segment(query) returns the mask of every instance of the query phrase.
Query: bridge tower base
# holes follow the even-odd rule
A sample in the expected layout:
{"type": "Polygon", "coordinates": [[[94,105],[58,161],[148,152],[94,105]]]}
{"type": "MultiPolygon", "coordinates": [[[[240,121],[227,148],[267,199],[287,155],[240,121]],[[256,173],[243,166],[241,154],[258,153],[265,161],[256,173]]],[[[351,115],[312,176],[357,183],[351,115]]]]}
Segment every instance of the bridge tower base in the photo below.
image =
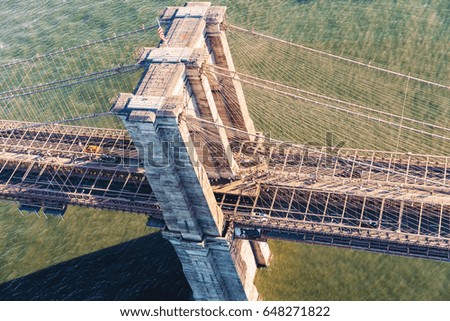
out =
{"type": "MultiPolygon", "coordinates": [[[[134,109],[129,103],[125,108],[121,118],[130,134],[137,149],[144,159],[144,168],[152,189],[160,203],[166,225],[163,236],[171,242],[182,264],[184,273],[191,287],[195,300],[257,300],[259,295],[253,283],[258,266],[266,265],[268,259],[267,250],[262,243],[240,240],[231,241],[224,237],[225,227],[223,214],[217,203],[205,170],[192,146],[186,123],[182,121],[183,101],[179,96],[161,98],[161,105],[155,110],[142,112],[134,109]]],[[[128,97],[130,103],[136,98],[128,97]]]]}
{"type": "MultiPolygon", "coordinates": [[[[193,292],[193,296],[195,300],[257,300],[258,294],[252,280],[249,285],[242,283],[236,272],[238,272],[230,255],[230,249],[229,244],[226,239],[218,237],[214,238],[208,238],[201,242],[192,242],[181,238],[176,234],[169,232],[163,232],[163,236],[171,242],[174,247],[183,267],[183,271],[190,285],[193,292]]],[[[239,275],[247,275],[247,269],[239,275]]]]}
{"type": "Polygon", "coordinates": [[[272,257],[272,253],[271,253],[269,245],[265,242],[249,241],[250,245],[252,249],[255,260],[258,267],[264,267],[268,266],[272,257]]]}

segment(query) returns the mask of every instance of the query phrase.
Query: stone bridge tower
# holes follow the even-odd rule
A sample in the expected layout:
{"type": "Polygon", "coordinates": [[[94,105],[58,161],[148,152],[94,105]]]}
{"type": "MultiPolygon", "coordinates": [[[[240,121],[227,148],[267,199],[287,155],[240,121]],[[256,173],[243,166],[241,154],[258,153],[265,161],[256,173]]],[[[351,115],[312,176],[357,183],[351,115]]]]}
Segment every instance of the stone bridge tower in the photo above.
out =
{"type": "Polygon", "coordinates": [[[226,7],[212,6],[207,2],[191,2],[182,7],[167,7],[160,20],[169,25],[166,34],[167,41],[158,48],[145,50],[140,61],[146,68],[134,94],[120,94],[113,106],[113,110],[119,113],[137,148],[145,160],[144,164],[146,175],[162,209],[166,227],[163,234],[173,245],[183,266],[183,270],[190,285],[196,300],[257,300],[258,292],[253,283],[258,265],[267,265],[270,255],[267,244],[238,240],[232,241],[226,238],[226,226],[222,210],[218,207],[209,179],[231,178],[236,174],[237,166],[228,148],[233,137],[226,133],[222,125],[234,127],[249,133],[255,132],[253,123],[249,115],[240,83],[229,78],[215,79],[201,73],[202,64],[207,63],[234,70],[233,63],[225,34],[225,15],[226,7]],[[185,120],[185,115],[192,115],[216,124],[214,137],[219,137],[214,151],[197,146],[185,120]],[[220,84],[227,87],[227,95],[221,95],[211,87],[220,84]],[[218,162],[205,162],[206,159],[220,160],[220,167],[210,165],[218,162]]]}

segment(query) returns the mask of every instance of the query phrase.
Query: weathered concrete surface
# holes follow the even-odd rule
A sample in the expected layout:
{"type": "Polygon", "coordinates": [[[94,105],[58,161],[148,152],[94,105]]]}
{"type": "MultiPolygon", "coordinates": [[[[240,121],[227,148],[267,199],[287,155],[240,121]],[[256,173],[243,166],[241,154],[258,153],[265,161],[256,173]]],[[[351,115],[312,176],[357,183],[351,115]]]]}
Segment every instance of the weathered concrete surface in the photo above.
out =
{"type": "MultiPolygon", "coordinates": [[[[231,127],[239,129],[249,133],[249,139],[254,140],[256,131],[252,120],[250,116],[241,84],[238,80],[238,76],[233,73],[233,78],[217,76],[218,79],[227,90],[223,92],[223,95],[215,95],[216,102],[221,105],[220,111],[220,115],[225,125],[231,127]]],[[[232,72],[235,68],[231,55],[225,31],[226,24],[224,14],[217,13],[216,18],[207,24],[205,36],[207,45],[212,57],[212,61],[214,65],[227,69],[232,72]]],[[[221,70],[222,73],[229,74],[227,70],[221,70]]]]}
{"type": "Polygon", "coordinates": [[[265,267],[269,265],[272,257],[272,254],[269,247],[268,243],[264,242],[250,241],[250,245],[252,249],[255,260],[258,267],[265,267]]]}
{"type": "MultiPolygon", "coordinates": [[[[245,240],[229,241],[222,236],[226,234],[223,214],[216,201],[209,179],[214,178],[232,178],[237,167],[231,152],[227,153],[229,138],[222,126],[222,116],[241,106],[244,111],[229,116],[240,121],[228,124],[254,133],[253,123],[249,117],[241,87],[233,83],[231,100],[238,101],[238,105],[232,106],[224,99],[219,100],[212,90],[210,81],[217,81],[202,74],[201,65],[206,62],[214,64],[215,58],[209,52],[205,36],[210,25],[217,27],[224,21],[225,7],[211,7],[209,3],[189,3],[184,7],[168,7],[160,20],[170,24],[166,36],[168,43],[156,49],[145,51],[140,61],[148,66],[134,94],[121,94],[113,106],[113,110],[119,113],[140,154],[144,156],[144,164],[146,175],[162,209],[166,228],[163,234],[173,245],[183,266],[183,270],[197,300],[257,300],[258,292],[253,282],[258,266],[267,264],[268,257],[260,247],[245,240]],[[212,129],[215,147],[206,149],[196,144],[195,135],[207,135],[208,131],[192,132],[185,120],[185,115],[192,115],[219,125],[212,129]],[[212,159],[212,163],[206,163],[205,158],[212,159]]],[[[234,69],[225,38],[211,50],[225,54],[222,64],[234,69]]],[[[211,125],[207,128],[211,135],[211,125]]]]}
{"type": "MultiPolygon", "coordinates": [[[[192,289],[195,300],[244,300],[257,298],[257,291],[255,297],[248,297],[247,288],[245,290],[240,278],[237,275],[235,266],[230,254],[229,243],[223,238],[206,239],[202,242],[191,242],[178,237],[177,235],[166,231],[163,236],[172,243],[182,264],[184,273],[192,289]]],[[[254,287],[253,283],[249,284],[254,287]]]]}
{"type": "Polygon", "coordinates": [[[232,245],[230,251],[233,261],[240,278],[241,282],[244,287],[246,295],[249,300],[257,300],[259,296],[258,290],[257,289],[253,282],[256,275],[257,270],[257,266],[249,240],[239,240],[237,239],[232,242],[232,245]]]}
{"type": "Polygon", "coordinates": [[[232,152],[229,148],[230,144],[224,127],[212,94],[210,85],[207,77],[201,74],[197,68],[188,68],[187,75],[188,84],[192,92],[192,97],[195,101],[198,114],[201,118],[216,124],[219,126],[212,128],[210,126],[208,135],[214,137],[218,137],[218,141],[209,141],[207,147],[200,150],[208,153],[201,156],[202,162],[211,178],[233,178],[237,169],[237,165],[234,160],[232,152]]]}

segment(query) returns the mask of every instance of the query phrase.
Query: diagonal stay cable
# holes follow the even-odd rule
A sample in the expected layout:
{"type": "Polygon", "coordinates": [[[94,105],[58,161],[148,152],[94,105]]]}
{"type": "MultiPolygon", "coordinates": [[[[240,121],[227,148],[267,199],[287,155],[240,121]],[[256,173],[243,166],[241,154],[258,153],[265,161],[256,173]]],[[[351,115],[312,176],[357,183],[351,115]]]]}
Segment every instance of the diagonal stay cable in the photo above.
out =
{"type": "Polygon", "coordinates": [[[46,126],[56,125],[61,124],[78,121],[87,119],[91,119],[100,117],[108,115],[113,115],[114,113],[110,111],[106,112],[103,112],[90,114],[66,119],[51,121],[52,122],[35,123],[29,124],[22,126],[6,129],[0,130],[0,133],[7,133],[12,132],[17,130],[21,130],[46,126]]]}
{"type": "Polygon", "coordinates": [[[159,26],[156,24],[154,25],[134,30],[109,37],[91,42],[91,41],[84,44],[56,51],[34,56],[30,58],[18,60],[2,65],[0,67],[9,67],[15,65],[19,65],[46,57],[50,57],[55,56],[68,52],[84,48],[98,44],[114,40],[116,39],[128,37],[128,36],[142,32],[151,30],[156,28],[159,26]]]}
{"type": "MultiPolygon", "coordinates": [[[[234,79],[234,75],[270,85],[296,92],[310,96],[315,97],[322,99],[332,101],[344,105],[360,109],[379,114],[385,116],[404,120],[420,125],[446,131],[450,131],[450,128],[441,126],[434,124],[429,123],[415,119],[391,113],[381,110],[376,109],[362,105],[349,102],[312,92],[301,89],[284,84],[250,75],[225,68],[213,65],[207,64],[208,70],[213,73],[218,73],[215,69],[223,71],[229,73],[234,79]]],[[[234,80],[240,81],[240,79],[238,78],[234,80]]]]}
{"type": "MultiPolygon", "coordinates": [[[[381,171],[413,178],[425,182],[438,185],[443,188],[448,188],[450,187],[447,183],[443,183],[435,181],[425,178],[418,177],[410,174],[401,172],[394,169],[389,168],[389,169],[378,166],[365,162],[339,156],[339,158],[347,162],[365,166],[370,166],[381,171]]],[[[239,133],[249,135],[259,139],[266,139],[265,135],[251,133],[244,130],[237,129],[229,126],[223,125],[194,116],[188,116],[187,119],[191,119],[197,121],[219,127],[239,133]]],[[[303,149],[307,147],[314,150],[314,152],[325,155],[329,154],[325,151],[320,150],[313,146],[306,146],[301,144],[291,143],[276,139],[270,138],[270,141],[292,147],[303,149]]]]}
{"type": "Polygon", "coordinates": [[[319,101],[307,98],[297,95],[280,90],[264,85],[258,83],[237,78],[228,74],[221,73],[215,72],[217,74],[224,77],[233,78],[238,81],[252,86],[272,92],[289,97],[293,99],[302,101],[324,107],[330,109],[335,110],[367,119],[371,121],[387,124],[387,125],[408,130],[424,135],[426,135],[434,138],[438,138],[443,140],[450,141],[450,137],[440,135],[423,130],[414,128],[400,124],[384,119],[376,117],[362,113],[353,111],[342,107],[333,105],[319,101]]]}
{"type": "Polygon", "coordinates": [[[323,51],[315,49],[309,47],[294,43],[281,39],[251,30],[246,29],[235,25],[230,24],[228,27],[243,32],[256,36],[286,44],[295,47],[324,56],[326,56],[335,59],[344,61],[361,66],[371,69],[383,72],[422,83],[429,85],[438,87],[450,90],[450,85],[446,85],[434,82],[420,78],[408,75],[398,72],[394,71],[384,68],[375,66],[358,61],[333,54],[323,51]]]}
{"type": "Polygon", "coordinates": [[[71,77],[51,82],[43,83],[31,86],[25,87],[21,87],[14,89],[8,91],[0,92],[0,99],[5,97],[1,96],[10,96],[14,94],[21,93],[25,93],[32,90],[46,88],[44,87],[49,87],[67,82],[81,80],[88,77],[100,75],[111,72],[115,71],[119,71],[124,68],[129,69],[127,68],[134,65],[132,64],[129,65],[121,66],[114,68],[104,70],[87,74],[71,77]]]}
{"type": "Polygon", "coordinates": [[[15,94],[1,97],[4,93],[0,93],[0,101],[5,101],[19,97],[27,96],[48,91],[76,85],[92,81],[110,77],[120,74],[131,72],[135,71],[143,67],[142,65],[136,64],[129,64],[131,65],[119,66],[119,67],[80,76],[68,78],[63,80],[42,84],[37,85],[29,87],[19,88],[12,91],[17,93],[15,94]]]}

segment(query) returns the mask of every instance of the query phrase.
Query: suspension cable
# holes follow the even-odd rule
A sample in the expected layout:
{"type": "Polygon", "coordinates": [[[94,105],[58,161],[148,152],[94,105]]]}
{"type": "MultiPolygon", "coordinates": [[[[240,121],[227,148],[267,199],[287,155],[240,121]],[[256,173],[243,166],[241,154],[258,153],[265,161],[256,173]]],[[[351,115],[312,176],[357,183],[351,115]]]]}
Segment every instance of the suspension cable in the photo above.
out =
{"type": "Polygon", "coordinates": [[[416,77],[397,72],[383,68],[375,66],[351,59],[336,55],[323,51],[304,46],[261,33],[250,30],[230,24],[228,27],[243,32],[282,43],[321,55],[344,61],[361,66],[371,69],[383,72],[404,78],[410,79],[422,83],[429,85],[438,87],[450,90],[450,85],[446,85],[434,82],[416,77]]]}
{"type": "Polygon", "coordinates": [[[63,80],[41,84],[35,85],[33,86],[20,88],[6,92],[0,93],[0,101],[8,100],[19,97],[27,96],[48,91],[72,86],[113,76],[120,74],[131,72],[135,71],[143,67],[138,64],[131,64],[127,65],[118,67],[80,76],[68,78],[63,80]],[[1,97],[4,93],[9,93],[11,92],[18,92],[17,94],[1,97]],[[36,89],[38,90],[25,91],[31,89],[36,89]]]}
{"type": "Polygon", "coordinates": [[[282,95],[298,100],[324,107],[330,109],[336,110],[342,112],[353,115],[373,121],[383,123],[392,126],[409,130],[417,133],[426,135],[434,138],[438,138],[443,140],[450,141],[449,137],[444,136],[432,133],[400,124],[380,118],[358,112],[352,111],[345,108],[333,105],[315,100],[307,98],[283,91],[267,86],[246,80],[240,79],[228,74],[221,73],[216,71],[214,73],[224,77],[227,77],[253,86],[282,95]]]}

